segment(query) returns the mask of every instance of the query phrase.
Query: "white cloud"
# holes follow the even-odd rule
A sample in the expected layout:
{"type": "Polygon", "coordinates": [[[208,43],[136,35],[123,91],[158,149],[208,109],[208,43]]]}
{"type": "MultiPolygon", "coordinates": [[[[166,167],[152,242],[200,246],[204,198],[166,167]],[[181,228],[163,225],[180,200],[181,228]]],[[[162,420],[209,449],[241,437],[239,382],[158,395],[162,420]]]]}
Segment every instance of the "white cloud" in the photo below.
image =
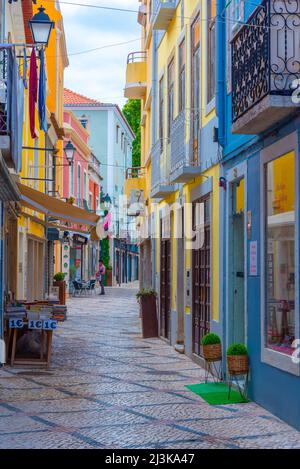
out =
{"type": "MultiPolygon", "coordinates": [[[[63,14],[70,65],[66,70],[65,79],[65,86],[75,91],[105,102],[114,102],[122,106],[125,101],[123,93],[125,83],[126,61],[128,53],[139,49],[140,26],[138,26],[136,13],[120,12],[61,4],[61,9],[63,14]],[[73,55],[72,54],[103,46],[135,40],[139,40],[121,46],[106,48],[85,54],[73,55]]],[[[138,10],[139,4],[138,0],[86,0],[86,4],[98,5],[119,8],[138,10]]]]}

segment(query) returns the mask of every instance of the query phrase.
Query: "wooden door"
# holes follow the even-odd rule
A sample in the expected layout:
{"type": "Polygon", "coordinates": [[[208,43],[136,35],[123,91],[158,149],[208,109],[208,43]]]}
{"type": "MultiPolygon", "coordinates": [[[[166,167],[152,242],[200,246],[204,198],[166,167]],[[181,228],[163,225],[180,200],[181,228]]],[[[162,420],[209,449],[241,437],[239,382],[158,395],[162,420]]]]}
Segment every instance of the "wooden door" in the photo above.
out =
{"type": "Polygon", "coordinates": [[[161,239],[161,244],[160,285],[160,335],[165,338],[170,340],[170,328],[171,306],[171,243],[170,239],[161,239]]]}
{"type": "Polygon", "coordinates": [[[193,260],[192,265],[193,299],[193,351],[196,355],[201,356],[201,343],[203,336],[210,332],[211,302],[211,237],[210,214],[210,199],[206,199],[203,201],[205,205],[204,212],[205,216],[204,225],[204,241],[203,246],[199,249],[194,249],[192,256],[193,260]]]}

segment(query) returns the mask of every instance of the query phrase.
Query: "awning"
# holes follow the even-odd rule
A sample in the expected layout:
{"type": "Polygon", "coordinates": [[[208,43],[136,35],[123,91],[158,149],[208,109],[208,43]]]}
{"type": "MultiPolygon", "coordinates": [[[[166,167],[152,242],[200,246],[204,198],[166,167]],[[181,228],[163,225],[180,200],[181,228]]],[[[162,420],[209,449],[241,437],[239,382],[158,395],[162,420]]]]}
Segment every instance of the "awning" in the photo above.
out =
{"type": "Polygon", "coordinates": [[[74,223],[83,225],[96,226],[100,217],[94,213],[88,212],[82,209],[33,189],[18,182],[18,186],[21,193],[21,204],[26,207],[44,214],[61,220],[65,220],[74,223]]]}
{"type": "Polygon", "coordinates": [[[17,186],[15,182],[12,178],[8,170],[1,154],[0,155],[0,200],[3,201],[18,201],[20,196],[20,194],[17,186]]]}

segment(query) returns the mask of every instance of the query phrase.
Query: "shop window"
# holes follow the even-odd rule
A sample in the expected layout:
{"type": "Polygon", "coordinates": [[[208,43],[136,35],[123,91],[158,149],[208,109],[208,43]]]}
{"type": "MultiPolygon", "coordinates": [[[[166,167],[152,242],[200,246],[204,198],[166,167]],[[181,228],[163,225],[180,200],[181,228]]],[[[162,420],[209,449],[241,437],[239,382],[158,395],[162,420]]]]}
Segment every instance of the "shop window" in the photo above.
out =
{"type": "Polygon", "coordinates": [[[265,343],[267,348],[290,356],[294,351],[292,344],[295,338],[295,233],[296,229],[295,220],[295,157],[293,152],[266,163],[265,170],[265,290],[266,299],[265,306],[266,322],[265,343]]]}

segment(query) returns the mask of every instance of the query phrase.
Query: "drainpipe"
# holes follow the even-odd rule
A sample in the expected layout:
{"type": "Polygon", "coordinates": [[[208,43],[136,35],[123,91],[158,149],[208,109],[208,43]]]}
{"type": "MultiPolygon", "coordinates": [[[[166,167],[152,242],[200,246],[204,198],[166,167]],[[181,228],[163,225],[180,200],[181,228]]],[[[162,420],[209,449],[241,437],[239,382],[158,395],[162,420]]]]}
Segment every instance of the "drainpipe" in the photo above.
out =
{"type": "MultiPolygon", "coordinates": [[[[157,93],[158,81],[157,58],[157,32],[153,30],[152,55],[152,121],[151,143],[152,147],[156,144],[157,129],[157,93]]],[[[156,238],[151,239],[152,261],[152,286],[155,290],[156,286],[156,256],[157,242],[156,238]]]]}
{"type": "Polygon", "coordinates": [[[225,102],[226,76],[225,60],[226,54],[226,22],[222,16],[226,15],[225,14],[225,4],[224,0],[217,0],[216,17],[216,56],[217,72],[216,107],[216,113],[217,111],[219,129],[218,132],[218,142],[223,148],[225,144],[225,121],[226,115],[225,110],[226,100],[225,102]]]}

